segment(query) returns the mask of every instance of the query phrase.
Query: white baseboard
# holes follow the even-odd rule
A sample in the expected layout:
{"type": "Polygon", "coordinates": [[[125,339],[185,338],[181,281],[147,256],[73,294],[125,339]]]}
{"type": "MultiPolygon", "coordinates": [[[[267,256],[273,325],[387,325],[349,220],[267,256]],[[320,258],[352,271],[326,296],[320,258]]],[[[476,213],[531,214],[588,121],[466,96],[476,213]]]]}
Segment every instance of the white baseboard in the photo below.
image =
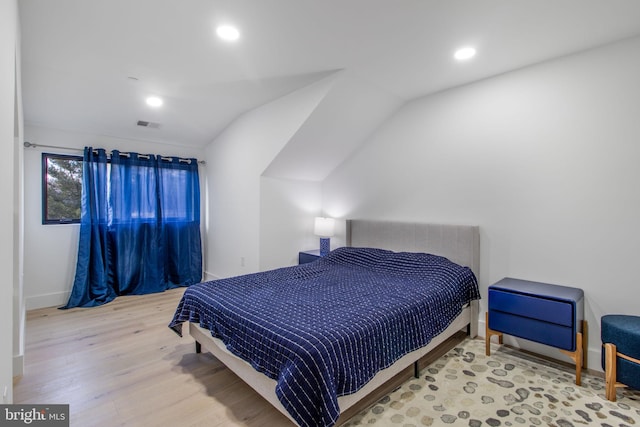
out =
{"type": "Polygon", "coordinates": [[[204,271],[204,281],[219,280],[217,279],[221,278],[207,271],[204,271]]]}
{"type": "Polygon", "coordinates": [[[64,306],[67,302],[70,295],[70,291],[66,291],[64,292],[60,292],[48,294],[25,297],[26,309],[27,311],[42,308],[55,307],[64,306]]]}
{"type": "MultiPolygon", "coordinates": [[[[66,291],[64,292],[60,292],[40,295],[25,297],[26,310],[33,310],[41,308],[56,307],[64,306],[68,301],[71,291],[66,291]]],[[[219,277],[209,272],[205,271],[203,281],[217,280],[219,277]]]]}
{"type": "MultiPolygon", "coordinates": [[[[564,362],[569,362],[574,363],[570,359],[562,354],[556,348],[522,339],[508,335],[504,335],[503,339],[504,343],[516,348],[518,348],[542,355],[549,358],[564,362]]],[[[587,363],[587,368],[596,371],[602,372],[601,361],[601,355],[600,348],[595,349],[588,346],[587,363]]],[[[481,318],[478,323],[478,336],[484,338],[485,338],[486,323],[484,313],[482,313],[481,318]]]]}

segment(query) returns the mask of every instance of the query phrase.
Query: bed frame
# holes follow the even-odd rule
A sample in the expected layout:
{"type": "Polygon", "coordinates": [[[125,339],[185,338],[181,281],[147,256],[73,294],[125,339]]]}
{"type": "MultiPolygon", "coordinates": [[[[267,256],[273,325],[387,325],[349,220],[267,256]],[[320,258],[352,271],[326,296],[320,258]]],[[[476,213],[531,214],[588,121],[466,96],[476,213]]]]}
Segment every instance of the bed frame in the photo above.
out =
{"type": "MultiPolygon", "coordinates": [[[[358,247],[374,247],[396,251],[425,252],[443,256],[461,265],[470,267],[476,276],[479,277],[479,226],[467,226],[406,223],[365,220],[347,220],[346,237],[347,246],[358,247]]],[[[417,366],[417,361],[453,335],[464,329],[472,337],[477,336],[478,320],[478,301],[472,301],[444,332],[437,336],[426,346],[405,355],[389,367],[378,372],[373,379],[356,393],[338,397],[338,403],[342,414],[343,413],[399,373],[412,365],[417,366]]],[[[296,423],[278,399],[275,393],[276,381],[257,371],[248,363],[229,352],[222,341],[211,336],[211,332],[195,324],[189,322],[189,333],[196,341],[196,352],[200,351],[202,346],[211,353],[294,423],[296,423]]]]}

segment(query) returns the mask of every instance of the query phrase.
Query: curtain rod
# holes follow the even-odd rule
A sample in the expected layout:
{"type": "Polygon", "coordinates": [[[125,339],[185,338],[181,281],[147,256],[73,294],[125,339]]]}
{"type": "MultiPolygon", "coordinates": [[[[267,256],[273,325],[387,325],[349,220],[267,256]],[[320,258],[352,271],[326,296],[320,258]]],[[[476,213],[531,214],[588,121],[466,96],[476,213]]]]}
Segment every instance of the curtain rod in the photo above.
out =
{"type": "MultiPolygon", "coordinates": [[[[36,144],[26,141],[23,144],[25,148],[35,148],[39,147],[59,149],[68,150],[72,151],[83,152],[84,150],[82,149],[70,147],[59,146],[40,144],[36,144]]],[[[202,160],[200,160],[196,162],[203,165],[206,165],[206,161],[202,160]]],[[[164,159],[169,158],[166,156],[162,156],[160,157],[164,159]]],[[[127,153],[120,153],[123,154],[129,154],[127,153]]]]}

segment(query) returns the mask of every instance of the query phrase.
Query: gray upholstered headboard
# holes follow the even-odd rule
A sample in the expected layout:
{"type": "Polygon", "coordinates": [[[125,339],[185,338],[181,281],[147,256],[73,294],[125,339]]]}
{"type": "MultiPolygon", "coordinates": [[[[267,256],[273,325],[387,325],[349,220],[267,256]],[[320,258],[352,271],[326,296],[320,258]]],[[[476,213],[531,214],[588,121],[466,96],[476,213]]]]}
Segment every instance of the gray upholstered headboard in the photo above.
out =
{"type": "Polygon", "coordinates": [[[461,265],[469,267],[479,279],[480,253],[479,226],[427,224],[368,220],[347,220],[346,229],[346,240],[347,246],[358,247],[374,247],[396,251],[423,252],[443,256],[461,265]]]}

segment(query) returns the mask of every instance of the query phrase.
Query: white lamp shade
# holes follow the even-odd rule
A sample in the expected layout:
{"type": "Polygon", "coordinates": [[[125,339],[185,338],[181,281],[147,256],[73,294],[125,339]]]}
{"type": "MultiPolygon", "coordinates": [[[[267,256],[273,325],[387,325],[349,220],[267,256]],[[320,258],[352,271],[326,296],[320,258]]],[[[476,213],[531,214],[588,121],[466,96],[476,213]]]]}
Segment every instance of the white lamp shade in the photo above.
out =
{"type": "Polygon", "coordinates": [[[334,228],[335,222],[333,218],[315,217],[314,234],[322,237],[330,237],[334,235],[334,228]]]}

